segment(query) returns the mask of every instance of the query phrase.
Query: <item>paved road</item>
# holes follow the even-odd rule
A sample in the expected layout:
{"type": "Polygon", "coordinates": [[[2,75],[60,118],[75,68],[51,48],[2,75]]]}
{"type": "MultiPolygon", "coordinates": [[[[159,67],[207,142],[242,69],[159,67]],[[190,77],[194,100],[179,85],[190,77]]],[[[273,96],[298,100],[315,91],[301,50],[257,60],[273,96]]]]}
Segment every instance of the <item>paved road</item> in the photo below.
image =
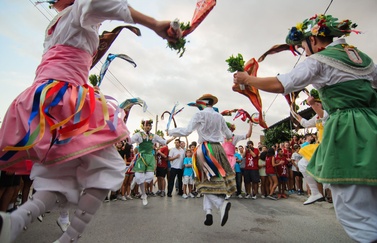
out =
{"type": "MultiPolygon", "coordinates": [[[[203,225],[204,213],[202,209],[202,198],[186,199],[173,195],[172,198],[151,197],[147,206],[143,207],[141,200],[116,201],[103,204],[85,232],[80,242],[85,243],[105,242],[109,243],[116,242],[192,242],[303,242],[353,242],[348,237],[336,219],[332,204],[322,202],[307,206],[301,205],[306,197],[294,195],[289,198],[276,201],[258,198],[257,200],[232,198],[228,201],[232,203],[228,222],[224,227],[220,226],[220,213],[214,213],[214,223],[211,227],[203,225]]],[[[42,242],[50,243],[59,238],[61,232],[55,221],[58,216],[57,211],[53,211],[44,217],[44,221],[34,223],[15,241],[19,243],[42,242]]],[[[73,209],[69,212],[73,214],[73,209]]]]}

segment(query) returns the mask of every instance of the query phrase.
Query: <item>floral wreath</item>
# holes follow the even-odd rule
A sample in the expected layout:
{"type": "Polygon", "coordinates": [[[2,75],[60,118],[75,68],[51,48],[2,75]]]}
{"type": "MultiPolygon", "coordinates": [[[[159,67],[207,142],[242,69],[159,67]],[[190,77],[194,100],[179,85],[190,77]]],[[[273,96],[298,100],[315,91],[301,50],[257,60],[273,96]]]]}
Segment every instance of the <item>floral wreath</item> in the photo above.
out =
{"type": "Polygon", "coordinates": [[[142,130],[145,124],[149,124],[152,125],[153,124],[153,120],[152,119],[146,120],[142,119],[144,120],[141,120],[141,126],[142,130]]]}
{"type": "Polygon", "coordinates": [[[307,19],[293,27],[289,31],[288,35],[286,38],[286,43],[292,45],[300,45],[302,41],[311,36],[333,37],[337,37],[348,36],[352,31],[358,34],[361,32],[351,29],[357,27],[357,24],[353,23],[349,20],[343,20],[339,22],[337,17],[336,19],[330,15],[326,15],[320,14],[307,19]]]}

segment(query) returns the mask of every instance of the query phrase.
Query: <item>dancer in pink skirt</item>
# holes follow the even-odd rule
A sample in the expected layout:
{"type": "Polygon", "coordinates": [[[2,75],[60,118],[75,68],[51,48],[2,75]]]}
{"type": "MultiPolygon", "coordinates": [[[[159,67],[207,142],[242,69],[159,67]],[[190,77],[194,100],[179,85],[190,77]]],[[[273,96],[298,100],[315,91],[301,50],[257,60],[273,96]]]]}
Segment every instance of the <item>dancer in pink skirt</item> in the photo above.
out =
{"type": "Polygon", "coordinates": [[[54,0],[49,2],[59,13],[49,25],[46,31],[42,61],[36,71],[36,77],[32,85],[19,95],[10,106],[4,119],[0,132],[0,169],[15,172],[31,170],[31,177],[34,181],[34,187],[37,191],[28,201],[11,214],[0,213],[0,243],[13,242],[20,233],[24,229],[40,215],[56,206],[69,202],[78,205],[69,227],[57,242],[76,242],[102,203],[108,191],[118,189],[123,182],[125,163],[113,145],[127,138],[129,133],[121,117],[116,111],[116,104],[102,95],[99,91],[95,92],[87,83],[90,68],[99,43],[98,27],[104,20],[117,20],[146,26],[163,38],[174,42],[176,38],[168,37],[167,32],[170,26],[170,21],[158,21],[135,10],[127,4],[127,0],[54,0]]]}

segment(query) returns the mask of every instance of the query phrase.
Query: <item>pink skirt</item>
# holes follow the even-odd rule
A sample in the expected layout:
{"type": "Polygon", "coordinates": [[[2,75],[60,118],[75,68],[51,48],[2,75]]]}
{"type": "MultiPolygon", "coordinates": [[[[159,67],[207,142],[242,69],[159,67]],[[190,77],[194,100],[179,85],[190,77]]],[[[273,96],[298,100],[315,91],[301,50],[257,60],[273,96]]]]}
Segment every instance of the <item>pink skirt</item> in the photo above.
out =
{"type": "Polygon", "coordinates": [[[52,48],[43,56],[42,62],[37,70],[35,82],[15,99],[9,107],[0,130],[0,170],[19,172],[30,171],[30,161],[34,163],[41,163],[47,166],[66,162],[113,145],[117,142],[126,139],[130,133],[123,121],[122,113],[117,113],[117,105],[114,101],[104,99],[104,97],[93,96],[93,88],[87,85],[89,68],[92,60],[91,55],[82,50],[72,47],[59,45],[52,48]],[[46,83],[50,82],[50,88],[46,83]]]}

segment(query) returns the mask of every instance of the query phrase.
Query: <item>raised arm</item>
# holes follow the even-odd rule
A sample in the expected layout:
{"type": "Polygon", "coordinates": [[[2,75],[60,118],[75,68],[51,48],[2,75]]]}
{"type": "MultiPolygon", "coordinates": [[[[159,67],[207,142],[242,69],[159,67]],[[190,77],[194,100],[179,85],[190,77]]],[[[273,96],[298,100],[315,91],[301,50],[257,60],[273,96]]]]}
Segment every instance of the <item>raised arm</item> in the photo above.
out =
{"type": "Polygon", "coordinates": [[[234,74],[234,83],[236,84],[240,84],[249,85],[261,90],[273,93],[284,93],[284,88],[280,81],[275,77],[262,77],[264,78],[251,76],[246,72],[238,72],[234,74]]]}
{"type": "MultiPolygon", "coordinates": [[[[171,21],[159,21],[155,19],[136,10],[129,6],[129,9],[132,17],[135,23],[142,25],[156,32],[156,34],[163,38],[163,39],[167,39],[168,41],[175,42],[177,41],[177,38],[175,38],[168,36],[167,31],[170,27],[170,25],[171,21]]],[[[179,37],[181,36],[181,32],[179,32],[179,37]]]]}

